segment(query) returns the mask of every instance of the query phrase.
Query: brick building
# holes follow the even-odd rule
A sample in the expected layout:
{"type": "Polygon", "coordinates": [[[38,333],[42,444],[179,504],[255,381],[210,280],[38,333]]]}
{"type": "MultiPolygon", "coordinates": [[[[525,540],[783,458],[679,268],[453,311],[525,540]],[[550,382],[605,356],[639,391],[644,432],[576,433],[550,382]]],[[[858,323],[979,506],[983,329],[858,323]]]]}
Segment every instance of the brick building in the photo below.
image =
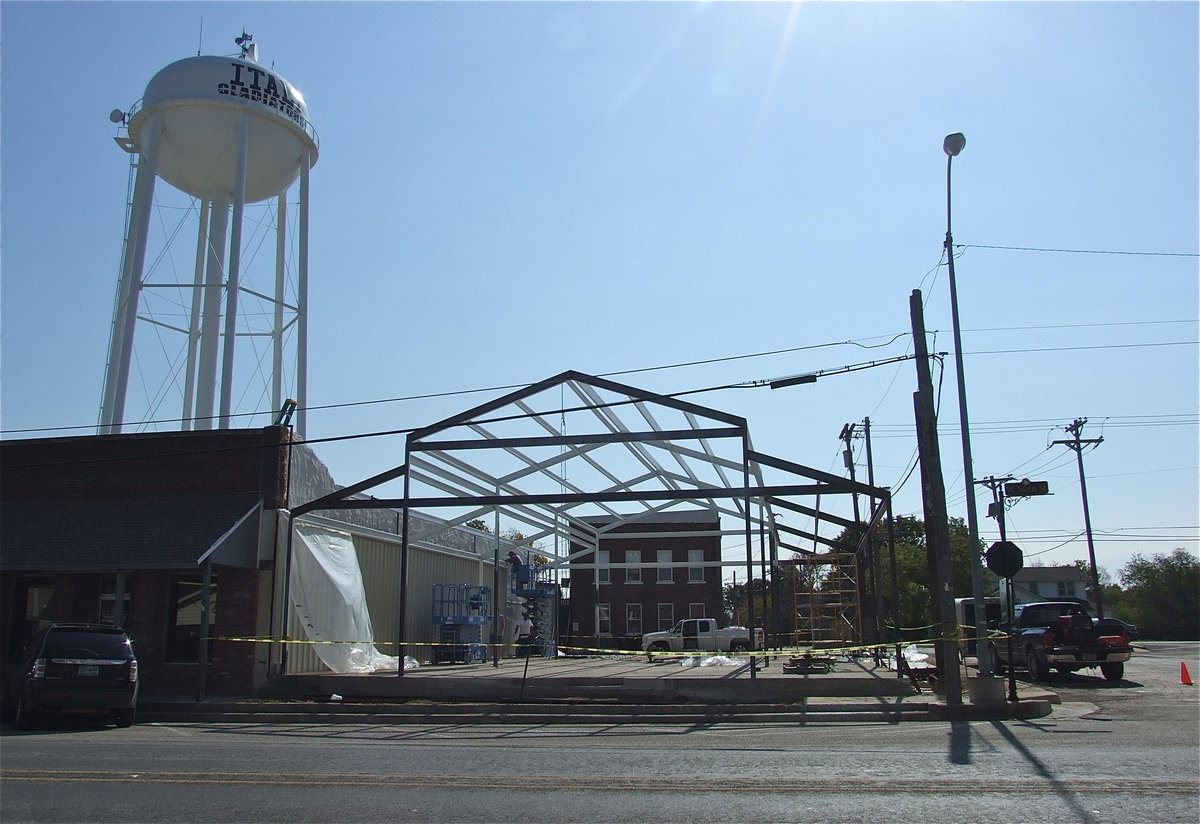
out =
{"type": "Polygon", "coordinates": [[[719,515],[712,511],[692,510],[654,514],[651,519],[618,522],[607,518],[583,518],[583,522],[599,531],[598,548],[594,552],[579,544],[572,545],[569,615],[564,610],[564,646],[627,649],[639,647],[641,633],[668,629],[683,618],[722,616],[721,540],[719,515]]]}
{"type": "Polygon", "coordinates": [[[260,429],[112,435],[4,441],[0,448],[0,658],[7,668],[14,664],[36,632],[51,622],[111,622],[124,625],[135,641],[144,689],[149,694],[190,694],[202,689],[221,694],[252,694],[267,678],[266,646],[237,640],[262,635],[271,624],[277,513],[286,503],[289,430],[285,426],[260,429]]]}

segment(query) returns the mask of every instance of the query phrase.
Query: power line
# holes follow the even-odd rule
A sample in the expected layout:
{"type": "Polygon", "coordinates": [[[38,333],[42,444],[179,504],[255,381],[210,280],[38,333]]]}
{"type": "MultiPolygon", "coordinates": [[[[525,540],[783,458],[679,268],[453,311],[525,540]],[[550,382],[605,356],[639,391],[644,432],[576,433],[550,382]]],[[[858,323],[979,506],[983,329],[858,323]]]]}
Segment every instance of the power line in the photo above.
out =
{"type": "Polygon", "coordinates": [[[974,244],[955,244],[955,248],[964,249],[973,248],[982,249],[1035,252],[1085,254],[1164,257],[1200,257],[1199,253],[1140,251],[1075,249],[1011,246],[974,244]]]}

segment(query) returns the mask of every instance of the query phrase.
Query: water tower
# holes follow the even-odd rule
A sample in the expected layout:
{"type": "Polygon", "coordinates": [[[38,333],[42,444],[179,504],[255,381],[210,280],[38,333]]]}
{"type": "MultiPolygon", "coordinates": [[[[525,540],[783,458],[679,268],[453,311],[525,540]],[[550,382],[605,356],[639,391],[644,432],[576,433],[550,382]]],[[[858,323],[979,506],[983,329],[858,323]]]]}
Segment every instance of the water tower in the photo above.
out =
{"type": "Polygon", "coordinates": [[[183,334],[186,346],[174,380],[181,386],[183,429],[231,426],[236,341],[243,260],[243,227],[246,206],[276,199],[274,295],[256,289],[252,294],[272,305],[267,334],[271,338],[270,401],[274,410],[281,410],[286,396],[298,403],[296,430],[303,437],[306,394],[309,171],[318,158],[318,144],[302,94],[281,75],[258,64],[256,49],[247,34],[238,39],[241,56],[195,56],[167,65],[151,79],[140,102],[127,112],[113,111],[112,120],[128,132],[115,139],[131,156],[131,193],[100,417],[101,433],[121,433],[143,291],[162,284],[147,283],[144,276],[157,177],[190,196],[198,225],[193,270],[180,281],[179,318],[175,324],[156,322],[183,334]],[[299,217],[291,248],[286,239],[287,194],[299,179],[299,217]],[[283,387],[285,329],[295,353],[294,386],[283,387]],[[285,290],[285,271],[293,267],[295,278],[290,299],[285,290]]]}

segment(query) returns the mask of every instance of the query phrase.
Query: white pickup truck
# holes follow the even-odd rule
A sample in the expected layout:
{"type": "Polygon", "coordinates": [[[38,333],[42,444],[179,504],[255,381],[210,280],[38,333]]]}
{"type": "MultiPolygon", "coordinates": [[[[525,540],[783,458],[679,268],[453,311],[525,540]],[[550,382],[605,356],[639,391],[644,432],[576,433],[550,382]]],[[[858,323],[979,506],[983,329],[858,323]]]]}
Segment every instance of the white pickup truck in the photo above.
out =
{"type": "MultiPolygon", "coordinates": [[[[654,655],[670,652],[721,652],[742,653],[751,649],[750,630],[744,627],[717,628],[715,619],[709,618],[680,620],[671,630],[643,634],[642,639],[642,649],[646,653],[648,661],[653,661],[654,655]]],[[[765,649],[764,630],[757,627],[754,631],[756,649],[765,649]]]]}

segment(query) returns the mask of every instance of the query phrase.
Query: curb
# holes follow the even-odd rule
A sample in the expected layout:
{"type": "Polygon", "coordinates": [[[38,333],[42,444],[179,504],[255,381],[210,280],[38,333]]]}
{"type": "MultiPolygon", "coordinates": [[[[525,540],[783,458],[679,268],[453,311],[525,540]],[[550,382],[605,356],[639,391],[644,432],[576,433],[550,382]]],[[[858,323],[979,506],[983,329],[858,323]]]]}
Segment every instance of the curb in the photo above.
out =
{"type": "Polygon", "coordinates": [[[951,721],[1020,720],[1050,715],[1051,700],[1035,699],[993,706],[962,705],[952,708],[943,703],[920,701],[903,704],[805,701],[797,704],[728,705],[630,704],[598,705],[594,703],[424,704],[305,702],[223,702],[197,703],[145,702],[138,708],[138,722],[183,723],[308,723],[490,725],[611,724],[706,725],[725,723],[796,724],[851,722],[894,724],[909,721],[951,721]]]}

